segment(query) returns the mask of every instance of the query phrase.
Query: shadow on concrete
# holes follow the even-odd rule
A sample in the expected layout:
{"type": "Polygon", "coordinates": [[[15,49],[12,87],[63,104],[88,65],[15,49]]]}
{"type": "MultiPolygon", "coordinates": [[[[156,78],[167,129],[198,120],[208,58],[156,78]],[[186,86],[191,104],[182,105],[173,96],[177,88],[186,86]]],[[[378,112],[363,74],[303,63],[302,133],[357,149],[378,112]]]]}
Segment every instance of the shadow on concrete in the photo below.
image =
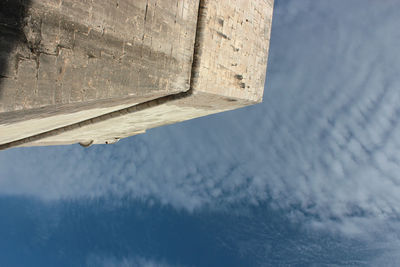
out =
{"type": "Polygon", "coordinates": [[[16,46],[20,43],[27,42],[23,32],[24,24],[24,18],[26,17],[28,8],[31,4],[31,0],[0,0],[0,97],[1,99],[2,83],[4,78],[9,78],[10,72],[8,71],[10,64],[13,64],[12,59],[10,55],[16,46]]]}

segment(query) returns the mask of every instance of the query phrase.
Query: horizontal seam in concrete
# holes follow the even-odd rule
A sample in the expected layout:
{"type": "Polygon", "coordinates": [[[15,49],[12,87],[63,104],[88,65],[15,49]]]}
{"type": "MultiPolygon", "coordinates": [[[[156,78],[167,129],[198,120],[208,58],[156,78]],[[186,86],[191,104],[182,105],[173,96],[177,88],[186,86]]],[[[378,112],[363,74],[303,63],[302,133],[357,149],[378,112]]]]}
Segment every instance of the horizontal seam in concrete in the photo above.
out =
{"type": "Polygon", "coordinates": [[[65,126],[28,137],[3,144],[0,144],[0,150],[3,150],[19,146],[46,138],[58,135],[62,133],[78,129],[84,126],[96,124],[114,118],[124,116],[128,114],[140,111],[176,100],[188,97],[193,94],[193,86],[198,76],[203,35],[205,24],[205,17],[206,11],[205,0],[199,0],[198,16],[196,24],[196,29],[192,63],[190,82],[189,90],[187,91],[165,96],[151,100],[125,108],[98,116],[65,126]]]}

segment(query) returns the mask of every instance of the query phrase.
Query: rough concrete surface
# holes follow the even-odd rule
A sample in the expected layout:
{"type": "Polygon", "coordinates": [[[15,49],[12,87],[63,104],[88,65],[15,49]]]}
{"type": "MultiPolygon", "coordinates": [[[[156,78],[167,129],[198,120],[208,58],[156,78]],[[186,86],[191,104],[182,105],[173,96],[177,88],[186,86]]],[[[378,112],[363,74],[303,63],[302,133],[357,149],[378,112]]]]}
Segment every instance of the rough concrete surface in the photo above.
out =
{"type": "Polygon", "coordinates": [[[111,143],[121,138],[143,132],[147,129],[261,102],[265,79],[273,5],[273,0],[257,1],[238,0],[222,1],[213,0],[195,1],[134,1],[130,0],[110,1],[103,0],[83,1],[36,0],[26,7],[22,25],[22,35],[27,39],[21,41],[7,54],[8,66],[2,71],[0,89],[0,147],[83,143],[111,143]]]}

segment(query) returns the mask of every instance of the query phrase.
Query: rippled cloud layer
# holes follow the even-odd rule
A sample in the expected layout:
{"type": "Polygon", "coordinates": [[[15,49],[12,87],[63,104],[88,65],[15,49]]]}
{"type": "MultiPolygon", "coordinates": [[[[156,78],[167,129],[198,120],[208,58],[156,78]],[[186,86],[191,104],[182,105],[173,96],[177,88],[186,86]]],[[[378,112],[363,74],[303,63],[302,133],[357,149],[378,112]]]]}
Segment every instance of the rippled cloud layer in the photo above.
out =
{"type": "Polygon", "coordinates": [[[152,130],[144,135],[124,140],[112,146],[95,146],[85,150],[79,146],[44,148],[15,149],[0,153],[0,193],[4,195],[27,195],[49,200],[72,199],[91,199],[99,197],[126,197],[151,203],[157,202],[191,212],[207,207],[219,209],[234,204],[258,205],[267,202],[274,208],[285,210],[291,220],[306,222],[313,226],[335,228],[346,234],[357,234],[372,226],[396,227],[400,212],[400,77],[400,55],[397,51],[400,44],[400,36],[398,32],[400,3],[396,1],[351,0],[347,1],[294,1],[276,1],[267,80],[263,103],[252,107],[152,130]]]}

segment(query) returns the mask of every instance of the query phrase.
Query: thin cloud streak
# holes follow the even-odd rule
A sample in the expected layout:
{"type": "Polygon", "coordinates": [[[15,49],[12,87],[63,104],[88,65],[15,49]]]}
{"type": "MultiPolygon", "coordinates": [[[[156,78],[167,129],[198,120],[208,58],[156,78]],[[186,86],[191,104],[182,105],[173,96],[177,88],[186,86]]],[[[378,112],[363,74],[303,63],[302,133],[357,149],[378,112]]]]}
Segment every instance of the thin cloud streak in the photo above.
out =
{"type": "Polygon", "coordinates": [[[135,266],[148,267],[172,267],[163,261],[159,261],[151,259],[140,257],[136,257],[124,258],[120,259],[113,257],[102,256],[94,254],[93,255],[89,255],[87,259],[86,266],[93,267],[131,267],[135,266]]]}

